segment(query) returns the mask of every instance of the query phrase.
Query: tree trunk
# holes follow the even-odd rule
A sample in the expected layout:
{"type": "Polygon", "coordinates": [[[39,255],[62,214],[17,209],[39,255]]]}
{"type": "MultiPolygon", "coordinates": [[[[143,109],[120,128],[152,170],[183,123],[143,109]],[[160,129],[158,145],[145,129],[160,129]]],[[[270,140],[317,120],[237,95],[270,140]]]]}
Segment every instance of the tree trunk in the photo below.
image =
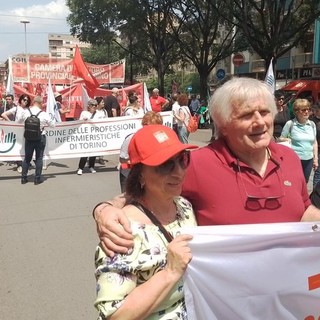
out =
{"type": "Polygon", "coordinates": [[[208,98],[208,79],[209,75],[206,68],[200,69],[200,68],[198,69],[200,80],[200,100],[207,100],[208,98]]]}

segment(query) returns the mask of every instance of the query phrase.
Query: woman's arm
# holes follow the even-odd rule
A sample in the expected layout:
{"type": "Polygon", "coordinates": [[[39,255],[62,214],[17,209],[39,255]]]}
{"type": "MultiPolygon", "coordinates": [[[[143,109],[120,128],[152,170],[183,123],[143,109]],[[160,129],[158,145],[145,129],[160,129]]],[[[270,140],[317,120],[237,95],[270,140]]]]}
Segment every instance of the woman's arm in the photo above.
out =
{"type": "Polygon", "coordinates": [[[320,209],[316,208],[315,206],[311,204],[305,211],[301,219],[301,221],[305,222],[320,221],[320,209]]]}
{"type": "Polygon", "coordinates": [[[9,117],[8,116],[13,114],[11,110],[9,110],[7,111],[2,113],[1,116],[1,117],[7,121],[11,121],[9,117]]]}
{"type": "Polygon", "coordinates": [[[135,288],[124,300],[119,309],[107,318],[109,320],[139,320],[144,319],[157,310],[159,306],[166,298],[175,285],[183,275],[188,265],[192,258],[191,250],[188,246],[188,242],[192,239],[192,235],[180,235],[173,240],[168,246],[167,263],[165,268],[152,276],[149,280],[135,288]]]}
{"type": "Polygon", "coordinates": [[[316,170],[318,166],[318,143],[316,138],[315,137],[315,141],[313,145],[313,169],[316,170]]]}

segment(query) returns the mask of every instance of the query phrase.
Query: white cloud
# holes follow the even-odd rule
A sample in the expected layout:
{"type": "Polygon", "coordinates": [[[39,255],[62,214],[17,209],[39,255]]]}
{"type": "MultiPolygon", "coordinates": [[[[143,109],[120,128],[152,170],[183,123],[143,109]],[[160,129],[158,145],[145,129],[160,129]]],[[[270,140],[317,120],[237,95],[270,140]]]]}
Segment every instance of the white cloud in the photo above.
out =
{"type": "MultiPolygon", "coordinates": [[[[31,22],[27,26],[27,36],[28,48],[30,53],[48,53],[48,33],[69,33],[70,28],[65,20],[70,12],[67,6],[65,0],[57,0],[46,3],[48,1],[44,0],[42,5],[37,4],[26,6],[28,4],[24,1],[12,1],[12,5],[6,3],[6,7],[0,8],[0,32],[1,36],[0,49],[0,62],[5,61],[9,55],[13,55],[19,53],[24,52],[24,26],[19,22],[22,20],[27,20],[31,22]]],[[[33,2],[30,0],[29,4],[33,2]]]]}
{"type": "Polygon", "coordinates": [[[66,4],[65,0],[58,0],[54,1],[51,1],[51,2],[44,5],[32,5],[28,7],[14,8],[16,9],[9,10],[13,15],[17,15],[22,17],[27,16],[32,17],[53,18],[65,18],[69,13],[70,12],[66,4]]]}

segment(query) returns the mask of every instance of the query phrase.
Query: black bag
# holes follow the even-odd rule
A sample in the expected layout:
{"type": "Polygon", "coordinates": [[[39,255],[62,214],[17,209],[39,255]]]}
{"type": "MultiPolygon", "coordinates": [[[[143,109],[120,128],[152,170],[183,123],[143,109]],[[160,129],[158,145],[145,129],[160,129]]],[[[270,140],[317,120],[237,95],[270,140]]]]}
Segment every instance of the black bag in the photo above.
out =
{"type": "Polygon", "coordinates": [[[41,138],[42,131],[40,128],[40,120],[38,117],[38,116],[42,111],[40,110],[36,115],[32,114],[29,108],[28,109],[31,115],[27,118],[26,119],[24,125],[25,128],[24,133],[24,137],[26,140],[35,141],[40,140],[41,138]]]}

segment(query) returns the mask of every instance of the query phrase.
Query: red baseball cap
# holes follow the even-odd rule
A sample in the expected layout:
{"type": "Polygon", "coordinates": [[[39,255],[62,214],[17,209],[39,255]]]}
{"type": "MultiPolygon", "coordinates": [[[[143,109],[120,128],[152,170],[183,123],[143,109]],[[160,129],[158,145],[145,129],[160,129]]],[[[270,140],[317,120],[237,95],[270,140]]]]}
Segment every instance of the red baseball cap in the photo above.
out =
{"type": "Polygon", "coordinates": [[[130,164],[133,165],[140,163],[151,166],[158,166],[183,150],[199,148],[195,145],[181,143],[176,134],[171,128],[163,125],[146,125],[135,133],[130,141],[128,151],[130,159],[130,164]]]}

